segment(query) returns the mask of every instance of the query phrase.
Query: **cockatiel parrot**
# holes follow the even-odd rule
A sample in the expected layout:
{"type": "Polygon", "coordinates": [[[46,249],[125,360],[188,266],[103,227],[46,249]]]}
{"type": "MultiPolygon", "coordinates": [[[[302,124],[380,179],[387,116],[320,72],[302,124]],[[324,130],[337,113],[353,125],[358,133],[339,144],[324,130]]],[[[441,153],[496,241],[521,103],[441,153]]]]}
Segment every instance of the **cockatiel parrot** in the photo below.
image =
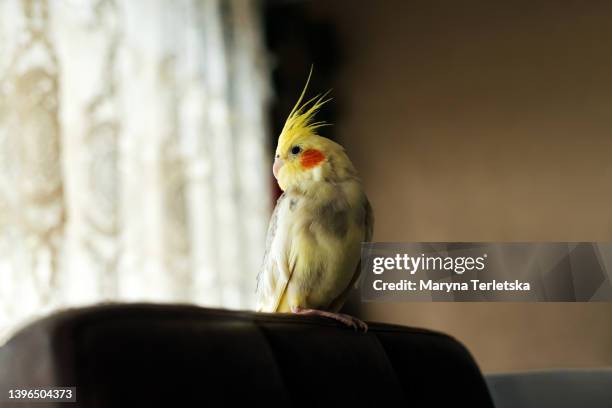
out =
{"type": "Polygon", "coordinates": [[[298,101],[288,117],[279,138],[273,168],[273,173],[283,193],[278,200],[269,225],[266,250],[262,267],[257,280],[257,310],[265,312],[288,312],[306,315],[317,315],[337,320],[353,328],[367,330],[367,324],[353,317],[338,312],[345,302],[351,288],[356,285],[359,275],[360,254],[361,242],[370,240],[373,232],[373,216],[371,208],[355,169],[342,146],[317,134],[317,129],[326,123],[313,121],[314,115],[329,99],[325,100],[326,94],[314,98],[301,105],[310,79],[310,74],[298,101]]]}

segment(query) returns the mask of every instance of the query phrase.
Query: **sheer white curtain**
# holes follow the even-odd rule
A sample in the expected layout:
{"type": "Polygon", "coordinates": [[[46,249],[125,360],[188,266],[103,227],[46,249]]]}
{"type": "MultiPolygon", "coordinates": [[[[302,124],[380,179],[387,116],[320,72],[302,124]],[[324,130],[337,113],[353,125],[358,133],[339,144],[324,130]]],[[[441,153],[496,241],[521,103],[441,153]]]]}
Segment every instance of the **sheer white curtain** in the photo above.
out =
{"type": "Polygon", "coordinates": [[[0,9],[0,340],[25,321],[59,308],[105,301],[154,301],[183,302],[239,308],[251,307],[255,276],[261,260],[269,208],[269,158],[266,152],[264,113],[268,91],[266,61],[255,5],[252,1],[181,0],[1,0],[0,9]]]}

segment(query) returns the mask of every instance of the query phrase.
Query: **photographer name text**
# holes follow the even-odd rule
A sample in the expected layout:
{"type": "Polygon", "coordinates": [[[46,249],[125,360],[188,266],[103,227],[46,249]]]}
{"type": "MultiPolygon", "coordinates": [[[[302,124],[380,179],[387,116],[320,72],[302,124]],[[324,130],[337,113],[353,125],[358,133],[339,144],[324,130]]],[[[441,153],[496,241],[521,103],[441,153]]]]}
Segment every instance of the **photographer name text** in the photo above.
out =
{"type": "Polygon", "coordinates": [[[458,291],[468,291],[472,290],[477,291],[527,291],[531,290],[529,282],[522,282],[517,280],[513,281],[497,281],[495,280],[486,282],[475,279],[465,282],[441,282],[430,280],[419,280],[418,285],[416,281],[403,280],[392,282],[387,282],[379,279],[373,281],[373,289],[377,291],[443,291],[448,293],[458,291]]]}

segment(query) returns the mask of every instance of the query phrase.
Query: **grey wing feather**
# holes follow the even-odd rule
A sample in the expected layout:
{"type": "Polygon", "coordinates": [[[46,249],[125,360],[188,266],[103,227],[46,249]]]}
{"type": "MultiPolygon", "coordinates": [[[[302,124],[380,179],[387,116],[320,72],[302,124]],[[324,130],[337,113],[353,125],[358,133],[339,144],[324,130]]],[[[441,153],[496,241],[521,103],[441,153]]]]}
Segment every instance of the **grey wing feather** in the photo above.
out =
{"type": "Polygon", "coordinates": [[[374,221],[374,216],[372,208],[366,196],[365,201],[365,238],[365,242],[371,241],[373,235],[374,221]]]}
{"type": "MultiPolygon", "coordinates": [[[[365,226],[365,231],[364,242],[370,242],[372,238],[373,234],[374,222],[374,217],[373,210],[369,201],[365,196],[364,208],[365,206],[365,218],[364,222],[365,226]]],[[[358,287],[361,269],[361,262],[359,262],[356,269],[355,273],[355,277],[353,280],[353,285],[356,289],[358,287]]]]}
{"type": "Polygon", "coordinates": [[[283,193],[278,199],[274,210],[270,219],[269,225],[267,233],[266,244],[266,248],[264,254],[262,265],[257,276],[256,294],[260,294],[261,288],[261,279],[268,262],[269,253],[271,248],[274,237],[275,236],[278,224],[278,215],[281,202],[285,199],[285,193],[283,193]]]}
{"type": "MultiPolygon", "coordinates": [[[[329,309],[334,312],[338,312],[344,304],[352,288],[358,288],[360,278],[361,266],[361,262],[359,262],[355,270],[351,281],[345,291],[336,299],[330,304],[329,309]]],[[[367,198],[364,195],[364,201],[363,205],[365,210],[364,225],[365,234],[364,235],[364,242],[369,242],[373,237],[374,217],[372,208],[367,198]]]]}

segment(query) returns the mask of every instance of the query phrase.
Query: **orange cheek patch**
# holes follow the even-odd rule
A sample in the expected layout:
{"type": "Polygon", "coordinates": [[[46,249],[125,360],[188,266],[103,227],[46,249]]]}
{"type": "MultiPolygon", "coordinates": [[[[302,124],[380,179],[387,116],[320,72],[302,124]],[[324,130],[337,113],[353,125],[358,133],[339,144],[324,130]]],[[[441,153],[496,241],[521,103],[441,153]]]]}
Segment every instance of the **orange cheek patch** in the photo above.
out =
{"type": "Polygon", "coordinates": [[[311,168],[317,165],[323,161],[326,157],[321,152],[315,149],[310,149],[303,152],[301,156],[300,161],[301,165],[305,168],[311,168]]]}

